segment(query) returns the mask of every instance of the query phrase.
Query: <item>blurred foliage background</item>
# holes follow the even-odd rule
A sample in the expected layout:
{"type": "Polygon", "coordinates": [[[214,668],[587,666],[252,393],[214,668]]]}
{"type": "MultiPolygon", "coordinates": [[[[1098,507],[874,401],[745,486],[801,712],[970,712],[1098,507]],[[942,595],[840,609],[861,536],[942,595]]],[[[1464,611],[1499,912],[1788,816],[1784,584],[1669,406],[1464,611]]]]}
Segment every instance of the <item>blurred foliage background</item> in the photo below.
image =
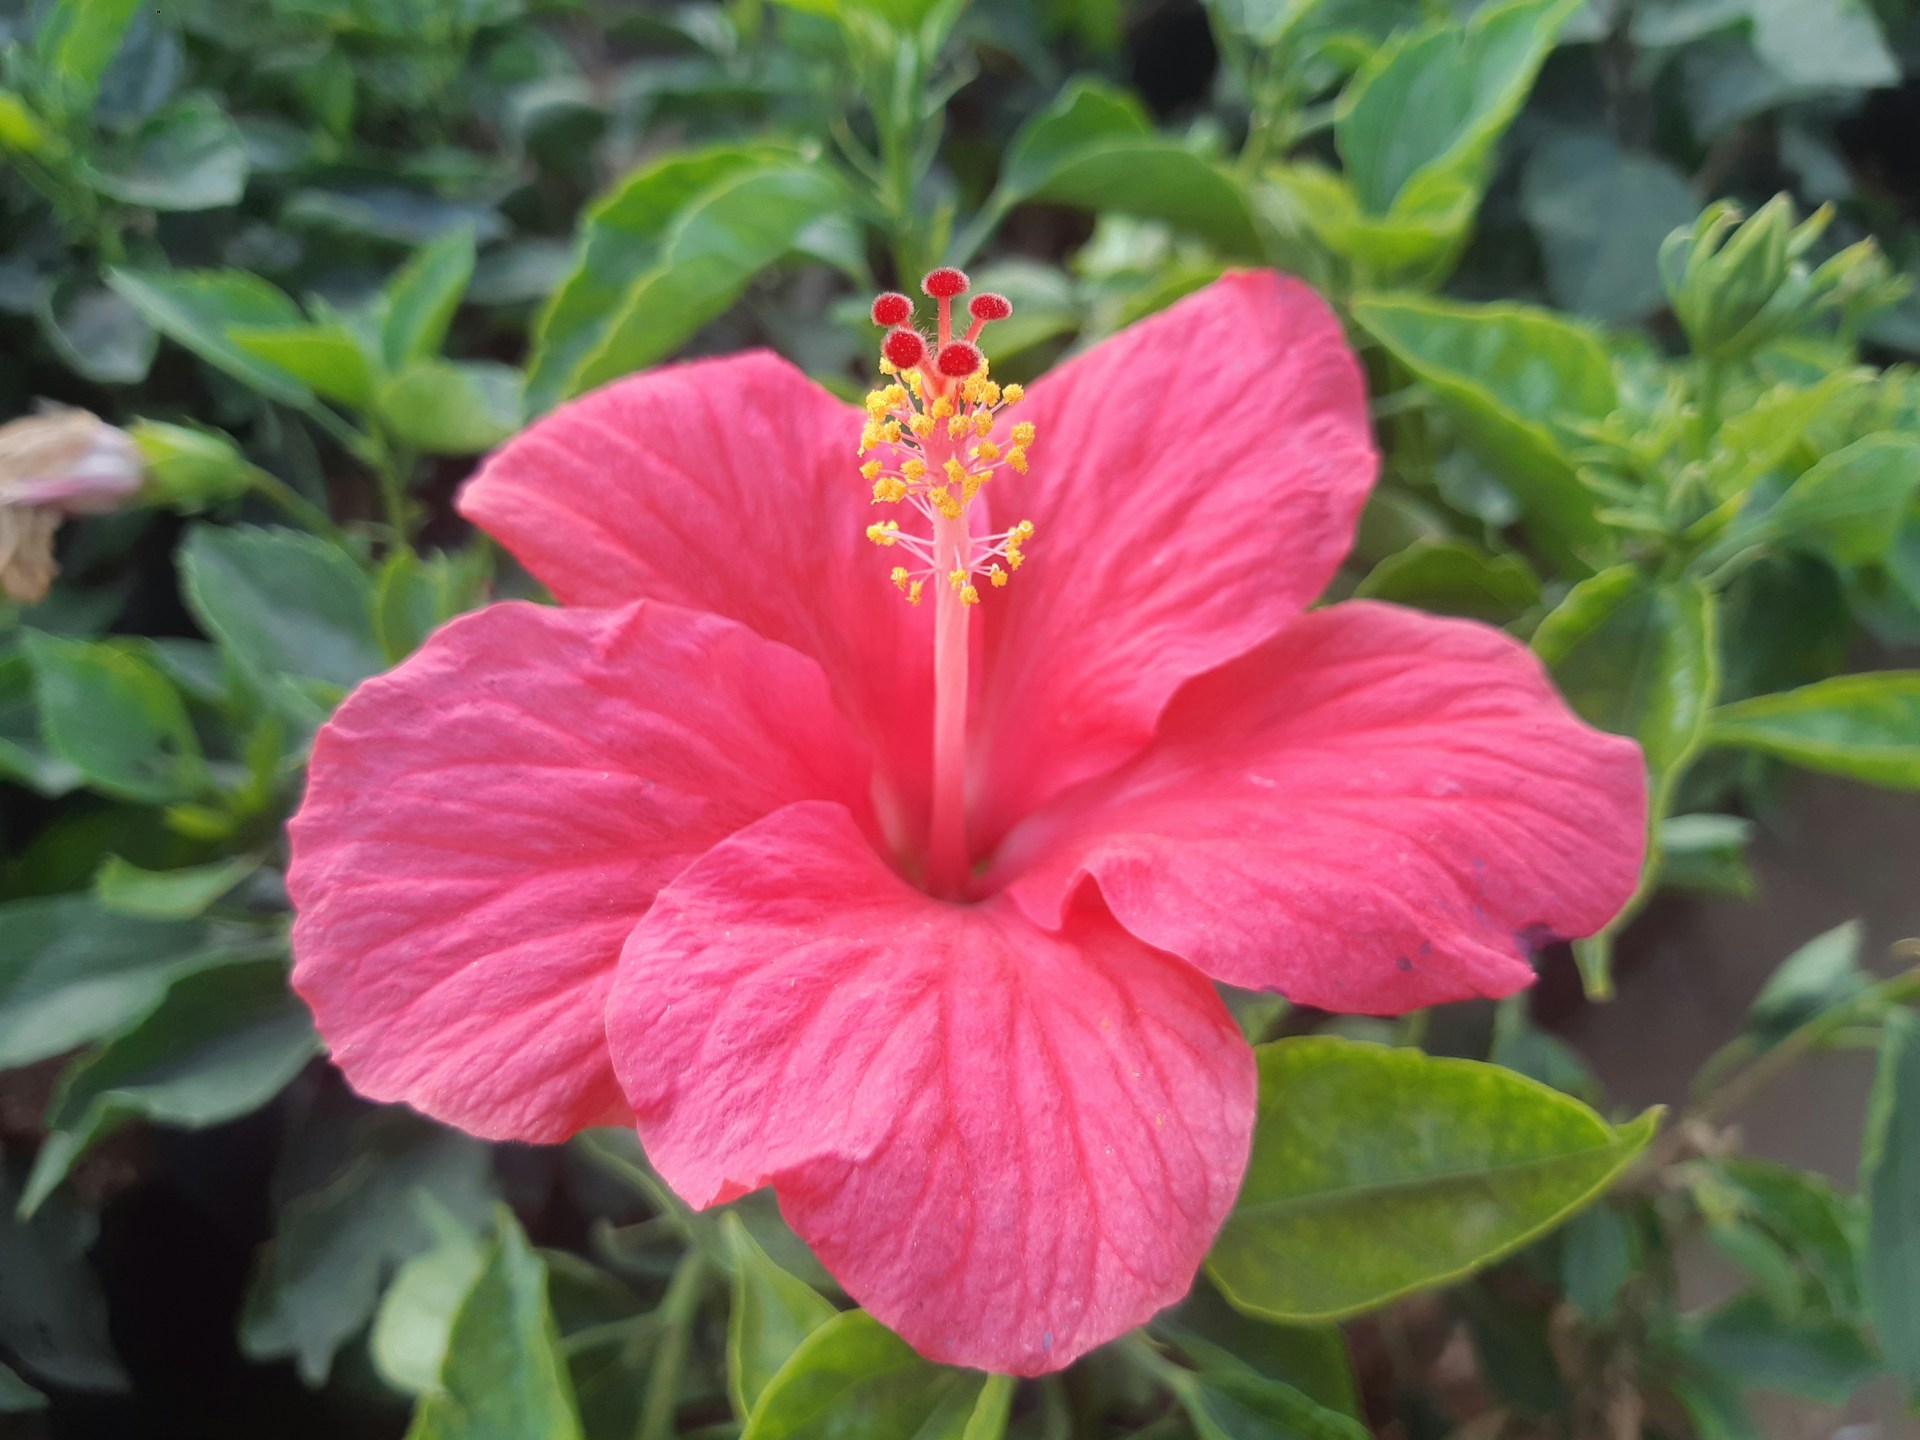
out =
{"type": "MultiPolygon", "coordinates": [[[[1583,1061],[1516,1002],[1351,1022],[1235,996],[1270,1104],[1244,1198],[1192,1300],[1058,1377],[1016,1385],[924,1363],[843,1298],[762,1196],[695,1217],[659,1186],[629,1135],[594,1131],[564,1148],[489,1146],[347,1093],[286,986],[285,838],[311,733],[350,686],[400,660],[442,619],[528,586],[449,507],[476,456],[567,396],[666,358],[769,344],[849,395],[872,367],[871,293],[951,262],[1017,305],[995,333],[995,376],[1019,380],[1238,265],[1271,264],[1308,277],[1339,308],[1369,368],[1387,469],[1337,590],[1483,619],[1529,639],[1583,715],[1643,743],[1659,810],[1644,890],[1750,895],[1747,849],[1797,766],[1892,790],[1920,790],[1920,617],[1920,13],[1910,0],[813,0],[671,5],[541,0],[0,0],[0,418],[78,406],[131,434],[144,478],[135,503],[62,526],[57,584],[0,617],[0,1429],[52,1436],[787,1437],[1590,1437],[1755,1435],[1759,1391],[1837,1407],[1870,1383],[1920,1385],[1920,987],[1846,927],[1782,940],[1783,963],[1677,1115],[1619,1117],[1583,1061]],[[1729,1122],[1806,1056],[1838,1047],[1879,1055],[1857,1185],[1742,1156],[1729,1122]],[[1730,1301],[1684,1307],[1678,1257],[1708,1245],[1743,1277],[1730,1301]],[[1429,1137],[1373,1169],[1341,1137],[1400,1125],[1429,1137]],[[1549,1137],[1518,1167],[1494,1143],[1521,1128],[1549,1137]],[[1316,1281],[1289,1257],[1336,1254],[1316,1281]]],[[[1541,960],[1609,998],[1614,932],[1541,960]]]]}

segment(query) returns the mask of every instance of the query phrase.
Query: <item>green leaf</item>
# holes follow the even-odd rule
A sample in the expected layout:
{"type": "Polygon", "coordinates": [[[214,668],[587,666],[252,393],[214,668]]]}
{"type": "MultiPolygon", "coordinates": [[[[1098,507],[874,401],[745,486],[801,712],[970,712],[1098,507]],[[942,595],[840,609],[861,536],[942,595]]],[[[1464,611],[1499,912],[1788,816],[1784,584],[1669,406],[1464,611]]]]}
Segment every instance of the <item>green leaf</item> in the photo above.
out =
{"type": "Polygon", "coordinates": [[[521,372],[493,362],[453,362],[440,360],[418,363],[387,381],[379,390],[376,409],[383,426],[402,446],[432,454],[464,455],[481,453],[500,443],[521,426],[523,405],[521,372]]]}
{"type": "Polygon", "coordinates": [[[1246,1181],[1207,1261],[1209,1275],[1230,1301],[1251,1314],[1298,1322],[1333,1319],[1370,1309],[1410,1292],[1456,1280],[1548,1231],[1598,1196],[1641,1151],[1657,1129],[1657,1111],[1617,1130],[1578,1101],[1499,1067],[1311,1035],[1259,1047],[1260,1105],[1246,1181]]]}
{"type": "Polygon", "coordinates": [[[440,1374],[440,1388],[420,1400],[407,1440],[580,1440],[582,1431],[573,1390],[548,1302],[546,1266],[530,1247],[510,1212],[503,1207],[497,1211],[498,1238],[454,1320],[440,1374]]]}
{"type": "Polygon", "coordinates": [[[45,1409],[48,1403],[46,1396],[23,1379],[8,1366],[0,1363],[0,1414],[15,1414],[32,1412],[45,1409]]]}
{"type": "Polygon", "coordinates": [[[1565,560],[1602,555],[1612,544],[1606,528],[1597,517],[1595,498],[1580,481],[1570,453],[1580,442],[1574,426],[1603,419],[1617,407],[1617,394],[1607,353],[1594,333],[1552,312],[1515,304],[1473,305],[1420,297],[1378,294],[1355,297],[1352,315],[1428,388],[1454,421],[1468,447],[1519,498],[1537,540],[1565,560]]]}
{"type": "Polygon", "coordinates": [[[1663,158],[1623,150],[1603,133],[1583,132],[1548,138],[1528,158],[1522,185],[1522,209],[1540,242],[1552,299],[1565,308],[1607,321],[1632,322],[1664,307],[1666,298],[1658,267],[1659,247],[1673,230],[1690,223],[1699,209],[1686,177],[1663,158]]]}
{"type": "Polygon", "coordinates": [[[80,784],[82,778],[77,768],[51,751],[42,737],[34,694],[33,667],[25,653],[0,654],[0,778],[15,780],[43,795],[54,796],[68,792],[80,784]]]}
{"type": "Polygon", "coordinates": [[[1290,1386],[1319,1405],[1357,1418],[1362,1414],[1347,1340],[1337,1325],[1279,1325],[1244,1314],[1225,1303],[1211,1285],[1196,1285],[1186,1300],[1150,1323],[1154,1334],[1171,1342],[1202,1370],[1243,1367],[1290,1386]]]}
{"type": "Polygon", "coordinates": [[[238,204],[245,190],[250,165],[245,143],[233,121],[211,96],[196,94],[149,118],[116,154],[111,152],[82,173],[94,190],[124,203],[164,211],[199,211],[238,204]]]}
{"type": "Polygon", "coordinates": [[[1792,953],[1770,976],[1748,1013],[1748,1027],[1769,1042],[1776,1041],[1821,1012],[1854,999],[1871,987],[1871,977],[1857,964],[1864,935],[1862,924],[1854,920],[1821,934],[1792,953]]]}
{"type": "Polygon", "coordinates": [[[1484,187],[1494,146],[1518,112],[1558,34],[1583,0],[1513,0],[1481,7],[1468,21],[1438,20],[1382,47],[1360,70],[1343,95],[1334,133],[1354,189],[1369,214],[1459,212],[1464,224],[1484,187]]]}
{"type": "Polygon", "coordinates": [[[1803,768],[1834,774],[1893,789],[1920,789],[1920,671],[1890,671],[1841,676],[1793,690],[1760,696],[1714,710],[1708,734],[1712,743],[1755,750],[1774,755],[1803,768]]]}
{"type": "Polygon", "coordinates": [[[1869,563],[1885,556],[1920,482],[1920,436],[1892,433],[1870,436],[1823,458],[1796,480],[1768,506],[1756,493],[1703,563],[1758,545],[1775,544],[1822,553],[1843,566],[1869,563]]]}
{"type": "Polygon", "coordinates": [[[1828,1405],[1841,1406],[1882,1368],[1854,1326],[1829,1317],[1780,1317],[1762,1296],[1749,1294],[1733,1300],[1685,1328],[1683,1346],[1693,1360],[1747,1388],[1797,1395],[1828,1405]]]}
{"type": "Polygon", "coordinates": [[[307,677],[345,688],[383,669],[385,662],[372,624],[373,583],[347,555],[317,538],[287,529],[197,525],[181,547],[179,560],[185,597],[198,622],[244,670],[262,682],[280,674],[307,677]]]}
{"type": "Polygon", "coordinates": [[[386,313],[381,336],[385,366],[393,372],[405,371],[413,363],[438,356],[462,296],[471,282],[476,262],[476,246],[473,232],[463,227],[419,250],[385,288],[386,313]]]}
{"type": "Polygon", "coordinates": [[[316,403],[310,390],[293,375],[248,353],[229,338],[229,328],[293,328],[306,323],[295,303],[275,286],[239,270],[160,272],[120,268],[109,272],[108,283],[159,331],[214,366],[270,398],[294,406],[309,407],[316,403]]]}
{"type": "Polygon", "coordinates": [[[736,1214],[728,1212],[722,1223],[733,1264],[732,1303],[729,1320],[727,1362],[729,1391],[736,1413],[745,1420],[769,1382],[804,1340],[838,1313],[832,1303],[774,1263],[753,1239],[736,1214]]]}
{"type": "MultiPolygon", "coordinates": [[[[1860,1197],[1838,1192],[1826,1178],[1759,1159],[1733,1158],[1721,1162],[1712,1173],[1713,1182],[1724,1189],[1741,1221],[1757,1228],[1819,1294],[1819,1304],[1830,1312],[1851,1315],[1861,1306],[1860,1265],[1856,1251],[1865,1231],[1860,1197]]],[[[1709,1211],[1710,1223],[1718,1219],[1709,1211]]]]}
{"type": "Polygon", "coordinates": [[[421,1218],[436,1236],[434,1246],[402,1263],[381,1302],[369,1340],[370,1354],[380,1375],[398,1389],[418,1395],[437,1387],[457,1313],[479,1276],[488,1254],[478,1238],[455,1217],[429,1199],[421,1199],[421,1218]]]}
{"type": "Polygon", "coordinates": [[[1098,211],[1113,211],[1164,221],[1198,234],[1221,254],[1257,258],[1263,253],[1250,201],[1240,183],[1214,162],[1169,138],[1155,134],[1136,100],[1096,80],[1073,81],[1053,103],[1026,124],[1009,147],[989,212],[995,216],[1023,201],[1037,199],[1098,211]]]}
{"type": "Polygon", "coordinates": [[[1707,814],[1668,816],[1657,825],[1657,844],[1662,858],[1661,883],[1703,894],[1752,899],[1758,891],[1746,856],[1755,825],[1743,817],[1707,814]]]}
{"type": "Polygon", "coordinates": [[[77,893],[17,900],[0,905],[0,1070],[17,1068],[114,1034],[154,1008],[175,976],[194,965],[208,963],[214,942],[201,924],[157,921],[113,914],[102,909],[91,894],[77,893]]]}
{"type": "Polygon", "coordinates": [[[1425,541],[1385,559],[1362,580],[1355,592],[1356,597],[1390,601],[1442,614],[1465,616],[1501,625],[1515,619],[1541,602],[1540,582],[1525,562],[1512,555],[1490,556],[1460,541],[1425,541]]]}
{"type": "Polygon", "coordinates": [[[398,1264],[434,1246],[437,1238],[420,1200],[426,1196],[467,1226],[482,1223],[493,1198],[489,1152],[482,1143],[390,1110],[371,1115],[356,1132],[350,1157],[324,1183],[300,1193],[281,1207],[273,1242],[262,1254],[246,1299],[240,1333],[242,1349],[255,1360],[293,1358],[307,1383],[317,1386],[325,1382],[337,1350],[369,1323],[384,1280],[398,1264]]]}
{"type": "Polygon", "coordinates": [[[1292,1386],[1236,1365],[1204,1368],[1174,1386],[1176,1397],[1189,1417],[1200,1440],[1366,1440],[1370,1432],[1355,1419],[1323,1407],[1292,1386]]]}
{"type": "Polygon", "coordinates": [[[599,383],[665,358],[735,301],[753,277],[789,252],[808,225],[845,207],[845,197],[831,173],[771,147],[723,146],[664,159],[630,176],[589,209],[581,224],[575,268],[536,322],[526,393],[533,414],[599,383]]]}
{"type": "Polygon", "coordinates": [[[98,1233],[98,1215],[57,1198],[27,1221],[17,1215],[14,1169],[0,1163],[0,1276],[0,1341],[15,1362],[47,1384],[65,1389],[97,1393],[125,1393],[130,1384],[109,1337],[106,1302],[87,1254],[98,1233]]]}
{"type": "Polygon", "coordinates": [[[288,988],[283,958],[248,959],[196,970],[176,979],[159,1005],[138,1024],[68,1071],[47,1116],[48,1136],[39,1150],[21,1203],[24,1213],[32,1213],[89,1147],[131,1118],[196,1130],[248,1114],[276,1096],[320,1049],[310,1014],[288,988]]]}
{"type": "Polygon", "coordinates": [[[83,377],[107,384],[136,384],[148,375],[158,346],[159,335],[123,297],[104,287],[67,281],[48,289],[38,317],[41,331],[63,361],[83,377]]]}
{"type": "Polygon", "coordinates": [[[1868,1205],[1867,1243],[1862,1268],[1867,1306],[1885,1362],[1913,1392],[1920,1392],[1920,1015],[1902,1008],[1887,1016],[1869,1105],[1859,1184],[1868,1205]]]}
{"type": "Polygon", "coordinates": [[[117,914],[164,920],[184,920],[196,918],[261,867],[257,856],[241,856],[210,864],[165,871],[144,870],[116,855],[108,854],[93,881],[95,893],[104,908],[117,914]]]}
{"type": "Polygon", "coordinates": [[[1124,91],[1091,77],[1078,77],[1070,81],[1053,102],[1028,119],[1008,147],[1000,169],[999,186],[1008,195],[1024,198],[1036,192],[1074,152],[1090,145],[1151,136],[1153,126],[1136,99],[1124,91]]]}
{"type": "Polygon", "coordinates": [[[1537,629],[1532,646],[1549,668],[1567,701],[1584,718],[1600,728],[1638,740],[1651,772],[1662,780],[1686,764],[1699,745],[1717,687],[1715,608],[1711,594],[1694,582],[1650,583],[1632,566],[1619,566],[1580,583],[1537,629]]]}
{"type": "Polygon", "coordinates": [[[474,552],[438,553],[424,558],[405,548],[397,548],[389,555],[375,584],[374,623],[383,653],[391,665],[411,654],[435,628],[480,601],[480,578],[474,552]]]}
{"type": "Polygon", "coordinates": [[[0,148],[33,156],[45,163],[59,163],[65,159],[65,146],[19,94],[0,88],[0,148]]]}
{"type": "Polygon", "coordinates": [[[359,411],[373,406],[376,382],[374,363],[354,333],[342,324],[277,327],[228,326],[226,340],[250,357],[291,375],[317,393],[359,411]]]}
{"type": "Polygon", "coordinates": [[[45,12],[33,37],[34,59],[63,113],[79,116],[91,108],[103,77],[140,5],[139,0],[58,0],[45,12]]]}
{"type": "Polygon", "coordinates": [[[999,1440],[997,1427],[971,1425],[977,1410],[994,1408],[1004,1417],[1004,1397],[989,1394],[995,1382],[976,1372],[939,1366],[918,1356],[908,1345],[862,1310],[837,1314],[807,1337],[767,1385],[745,1426],[741,1440],[887,1440],[910,1435],[915,1440],[999,1440]]]}
{"type": "Polygon", "coordinates": [[[1561,1283],[1569,1302],[1591,1321],[1603,1321],[1612,1313],[1619,1295],[1634,1272],[1636,1262],[1634,1234],[1628,1221],[1615,1207],[1596,1204],[1575,1217],[1564,1229],[1561,1262],[1561,1283]]]}
{"type": "Polygon", "coordinates": [[[180,696],[163,674],[123,642],[70,640],[29,630],[24,637],[26,652],[33,666],[43,735],[50,750],[75,767],[91,787],[116,797],[152,803],[182,799],[196,794],[209,780],[196,735],[180,696]]]}

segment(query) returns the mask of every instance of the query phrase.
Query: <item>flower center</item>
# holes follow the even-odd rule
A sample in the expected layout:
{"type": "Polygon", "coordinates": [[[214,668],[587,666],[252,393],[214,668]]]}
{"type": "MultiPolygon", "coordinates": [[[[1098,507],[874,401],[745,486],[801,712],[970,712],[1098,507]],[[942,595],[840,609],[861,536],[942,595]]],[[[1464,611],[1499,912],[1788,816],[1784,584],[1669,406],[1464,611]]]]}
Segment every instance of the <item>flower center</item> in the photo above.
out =
{"type": "Polygon", "coordinates": [[[972,503],[1003,468],[1025,475],[1035,426],[1004,415],[1024,397],[1021,386],[994,383],[978,341],[987,323],[1011,316],[1012,304],[1000,294],[977,294],[967,308],[972,321],[964,336],[954,336],[952,303],[970,288],[966,275],[955,269],[938,269],[925,276],[922,289],[937,302],[938,326],[934,343],[909,325],[914,305],[904,294],[883,294],[871,308],[874,322],[888,327],[879,368],[888,381],[869,393],[858,453],[875,455],[859,466],[876,505],[905,508],[915,520],[884,519],[866,527],[874,544],[903,552],[907,563],[893,565],[890,578],[910,603],[918,605],[930,583],[936,596],[932,814],[926,880],[930,892],[954,898],[965,889],[968,865],[965,829],[969,611],[980,603],[980,581],[1001,589],[1022,564],[1035,527],[1024,519],[1003,532],[974,533],[972,503]]]}

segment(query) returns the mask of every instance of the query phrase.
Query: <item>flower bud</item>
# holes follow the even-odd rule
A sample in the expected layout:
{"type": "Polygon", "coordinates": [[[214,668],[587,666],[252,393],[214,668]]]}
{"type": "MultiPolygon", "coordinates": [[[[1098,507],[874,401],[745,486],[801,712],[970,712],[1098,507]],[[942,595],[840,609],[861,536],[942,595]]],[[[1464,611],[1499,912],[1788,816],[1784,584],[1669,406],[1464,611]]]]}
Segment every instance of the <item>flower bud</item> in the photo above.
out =
{"type": "Polygon", "coordinates": [[[142,457],[127,434],[80,409],[59,409],[0,425],[0,591],[16,602],[32,604],[44,597],[55,576],[54,537],[63,516],[110,511],[132,496],[142,484],[142,457]]]}
{"type": "Polygon", "coordinates": [[[1660,268],[1670,300],[1696,355],[1723,361],[1746,357],[1805,322],[1823,303],[1803,257],[1830,223],[1831,211],[1826,207],[1797,225],[1792,201],[1783,194],[1746,219],[1727,201],[1709,207],[1691,228],[1671,234],[1660,251],[1660,268]]]}
{"type": "Polygon", "coordinates": [[[128,432],[145,461],[148,479],[142,498],[154,504],[191,512],[244,493],[250,486],[254,468],[232,441],[219,432],[142,419],[135,421],[128,432]]]}

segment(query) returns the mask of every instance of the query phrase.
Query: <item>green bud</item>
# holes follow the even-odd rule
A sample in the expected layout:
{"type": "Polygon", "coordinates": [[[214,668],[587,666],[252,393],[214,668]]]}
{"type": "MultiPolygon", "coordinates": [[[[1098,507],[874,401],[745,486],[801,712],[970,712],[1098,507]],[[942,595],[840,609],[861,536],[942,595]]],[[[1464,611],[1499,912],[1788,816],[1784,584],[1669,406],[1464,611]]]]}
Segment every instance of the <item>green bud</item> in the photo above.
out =
{"type": "Polygon", "coordinates": [[[1747,219],[1729,201],[1711,205],[1689,229],[1674,232],[1661,247],[1660,268],[1670,300],[1696,354],[1719,361],[1743,358],[1805,323],[1830,301],[1831,285],[1816,282],[1803,257],[1818,240],[1833,216],[1828,206],[1798,224],[1792,201],[1782,194],[1747,219]]]}
{"type": "Polygon", "coordinates": [[[217,431],[142,419],[134,422],[128,431],[146,463],[148,479],[141,498],[148,503],[191,512],[244,493],[251,485],[255,469],[231,439],[217,431]]]}

